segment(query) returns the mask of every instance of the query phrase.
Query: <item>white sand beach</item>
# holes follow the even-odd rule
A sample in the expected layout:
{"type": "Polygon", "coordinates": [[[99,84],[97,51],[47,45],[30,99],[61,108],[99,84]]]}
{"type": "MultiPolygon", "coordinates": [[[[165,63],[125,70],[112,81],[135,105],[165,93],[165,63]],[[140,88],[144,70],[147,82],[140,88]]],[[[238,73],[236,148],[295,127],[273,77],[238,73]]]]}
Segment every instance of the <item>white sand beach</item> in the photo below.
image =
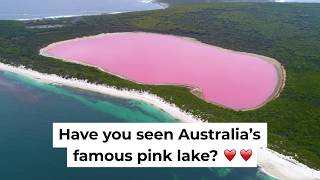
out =
{"type": "Polygon", "coordinates": [[[285,156],[267,148],[264,148],[259,150],[258,159],[258,164],[260,167],[262,171],[271,176],[275,177],[279,179],[288,180],[319,180],[320,178],[320,171],[318,171],[308,167],[305,165],[298,162],[291,157],[285,156]]]}
{"type": "MultiPolygon", "coordinates": [[[[159,97],[146,92],[133,91],[129,90],[121,90],[111,87],[89,83],[87,81],[75,79],[67,79],[60,77],[56,75],[52,75],[40,73],[23,67],[16,67],[0,63],[0,70],[7,71],[31,78],[42,81],[42,82],[56,85],[61,86],[66,86],[92,91],[117,97],[129,99],[133,99],[146,102],[151,104],[163,110],[182,122],[192,123],[199,122],[199,123],[203,122],[200,118],[196,117],[181,110],[173,104],[168,103],[159,97]]],[[[315,170],[304,165],[294,160],[290,157],[282,155],[276,152],[266,148],[259,150],[258,159],[258,164],[262,171],[271,176],[286,180],[320,180],[320,171],[315,170]]]]}

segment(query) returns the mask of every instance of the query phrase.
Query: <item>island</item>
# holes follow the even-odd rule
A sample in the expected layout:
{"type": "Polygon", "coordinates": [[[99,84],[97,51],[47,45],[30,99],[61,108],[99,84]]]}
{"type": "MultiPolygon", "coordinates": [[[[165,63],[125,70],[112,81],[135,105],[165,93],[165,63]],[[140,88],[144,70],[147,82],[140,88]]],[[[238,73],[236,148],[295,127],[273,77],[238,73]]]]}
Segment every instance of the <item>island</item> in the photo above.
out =
{"type": "MultiPolygon", "coordinates": [[[[273,175],[282,178],[301,178],[296,174],[305,175],[302,178],[309,177],[318,178],[318,171],[310,170],[307,166],[316,169],[320,169],[319,138],[320,126],[319,122],[320,112],[319,104],[320,94],[320,67],[319,63],[320,55],[318,50],[320,46],[319,37],[320,14],[319,10],[320,6],[316,4],[234,3],[219,3],[215,4],[200,4],[172,7],[164,10],[160,10],[109,15],[77,17],[28,21],[0,21],[0,59],[2,68],[28,75],[55,83],[61,82],[81,88],[100,89],[95,86],[112,88],[115,94],[122,94],[118,91],[125,92],[121,96],[142,98],[146,101],[161,107],[160,102],[166,102],[165,111],[179,111],[180,115],[177,119],[191,118],[189,119],[213,122],[269,122],[269,150],[262,150],[266,158],[260,160],[266,162],[281,162],[275,165],[271,163],[264,167],[266,170],[273,171],[273,175]],[[195,95],[194,91],[190,92],[190,87],[178,86],[171,84],[158,85],[133,82],[131,78],[122,78],[116,73],[107,73],[95,67],[87,66],[40,55],[38,51],[53,43],[104,33],[118,33],[120,32],[142,32],[166,34],[196,39],[203,43],[234,51],[255,54],[277,60],[285,69],[286,74],[285,85],[280,95],[262,106],[248,111],[238,111],[243,108],[228,108],[215,105],[215,100],[208,102],[195,95]],[[295,170],[289,173],[282,169],[278,169],[282,167],[295,170]],[[74,83],[72,78],[76,78],[82,83],[74,83]],[[277,153],[283,154],[278,156],[281,160],[274,158],[277,153]],[[283,159],[291,163],[283,165],[283,159]],[[131,92],[137,96],[125,94],[131,92]]],[[[280,86],[276,84],[275,89],[282,89],[283,81],[280,86]]]]}

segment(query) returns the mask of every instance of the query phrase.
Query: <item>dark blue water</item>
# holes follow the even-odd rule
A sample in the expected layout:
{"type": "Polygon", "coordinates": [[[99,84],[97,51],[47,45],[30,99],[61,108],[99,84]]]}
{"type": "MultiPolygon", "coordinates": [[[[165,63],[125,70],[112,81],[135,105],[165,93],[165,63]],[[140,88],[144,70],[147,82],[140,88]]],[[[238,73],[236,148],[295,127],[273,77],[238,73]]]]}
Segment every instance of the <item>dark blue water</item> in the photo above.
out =
{"type": "Polygon", "coordinates": [[[149,10],[163,8],[159,3],[155,3],[149,2],[145,0],[0,0],[0,19],[29,19],[49,17],[56,16],[64,16],[87,15],[109,13],[135,11],[149,10]]]}
{"type": "Polygon", "coordinates": [[[66,168],[66,149],[52,149],[52,122],[167,122],[174,122],[175,120],[171,116],[148,104],[131,100],[126,100],[84,91],[68,88],[64,88],[46,84],[7,72],[0,72],[0,142],[1,146],[0,151],[0,180],[70,180],[74,179],[81,180],[127,180],[144,179],[167,180],[188,180],[237,179],[241,180],[272,179],[262,173],[256,168],[147,168],[66,168]]]}

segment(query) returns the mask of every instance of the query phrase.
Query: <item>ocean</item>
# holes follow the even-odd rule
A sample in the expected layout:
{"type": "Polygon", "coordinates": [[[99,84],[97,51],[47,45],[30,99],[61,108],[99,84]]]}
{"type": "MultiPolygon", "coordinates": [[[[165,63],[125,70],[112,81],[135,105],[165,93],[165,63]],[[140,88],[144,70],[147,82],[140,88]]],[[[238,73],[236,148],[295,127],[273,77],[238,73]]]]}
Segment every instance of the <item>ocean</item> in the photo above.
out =
{"type": "Polygon", "coordinates": [[[263,173],[257,168],[66,168],[66,149],[52,149],[52,122],[166,122],[168,123],[177,121],[168,114],[146,103],[134,100],[122,99],[87,91],[66,87],[51,85],[35,80],[8,72],[0,71],[0,144],[1,142],[0,155],[1,159],[0,164],[0,179],[20,180],[22,179],[35,180],[39,179],[54,180],[74,179],[81,180],[93,179],[97,180],[104,179],[128,180],[137,179],[176,180],[205,180],[213,179],[230,180],[234,179],[243,180],[268,180],[273,178],[269,177],[263,173]]]}
{"type": "Polygon", "coordinates": [[[87,15],[106,14],[123,12],[138,11],[158,9],[164,8],[164,4],[154,3],[149,0],[0,0],[0,20],[33,19],[51,17],[72,16],[87,15]]]}

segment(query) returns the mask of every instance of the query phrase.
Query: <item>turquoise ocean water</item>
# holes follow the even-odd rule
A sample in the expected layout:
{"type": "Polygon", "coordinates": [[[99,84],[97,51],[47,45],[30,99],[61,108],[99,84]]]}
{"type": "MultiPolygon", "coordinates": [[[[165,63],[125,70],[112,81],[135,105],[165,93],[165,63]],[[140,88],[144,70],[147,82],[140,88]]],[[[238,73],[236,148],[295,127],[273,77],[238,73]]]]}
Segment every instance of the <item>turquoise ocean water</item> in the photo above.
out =
{"type": "Polygon", "coordinates": [[[21,180],[21,179],[34,180],[69,180],[73,179],[82,180],[86,180],[90,179],[99,180],[153,179],[160,180],[210,180],[214,179],[229,180],[233,179],[246,180],[262,180],[273,179],[261,173],[257,168],[66,168],[66,149],[52,149],[52,122],[175,122],[174,118],[158,109],[148,104],[137,101],[116,98],[91,92],[64,87],[59,87],[47,84],[11,73],[0,71],[0,155],[1,159],[0,164],[0,179],[21,180]]]}

